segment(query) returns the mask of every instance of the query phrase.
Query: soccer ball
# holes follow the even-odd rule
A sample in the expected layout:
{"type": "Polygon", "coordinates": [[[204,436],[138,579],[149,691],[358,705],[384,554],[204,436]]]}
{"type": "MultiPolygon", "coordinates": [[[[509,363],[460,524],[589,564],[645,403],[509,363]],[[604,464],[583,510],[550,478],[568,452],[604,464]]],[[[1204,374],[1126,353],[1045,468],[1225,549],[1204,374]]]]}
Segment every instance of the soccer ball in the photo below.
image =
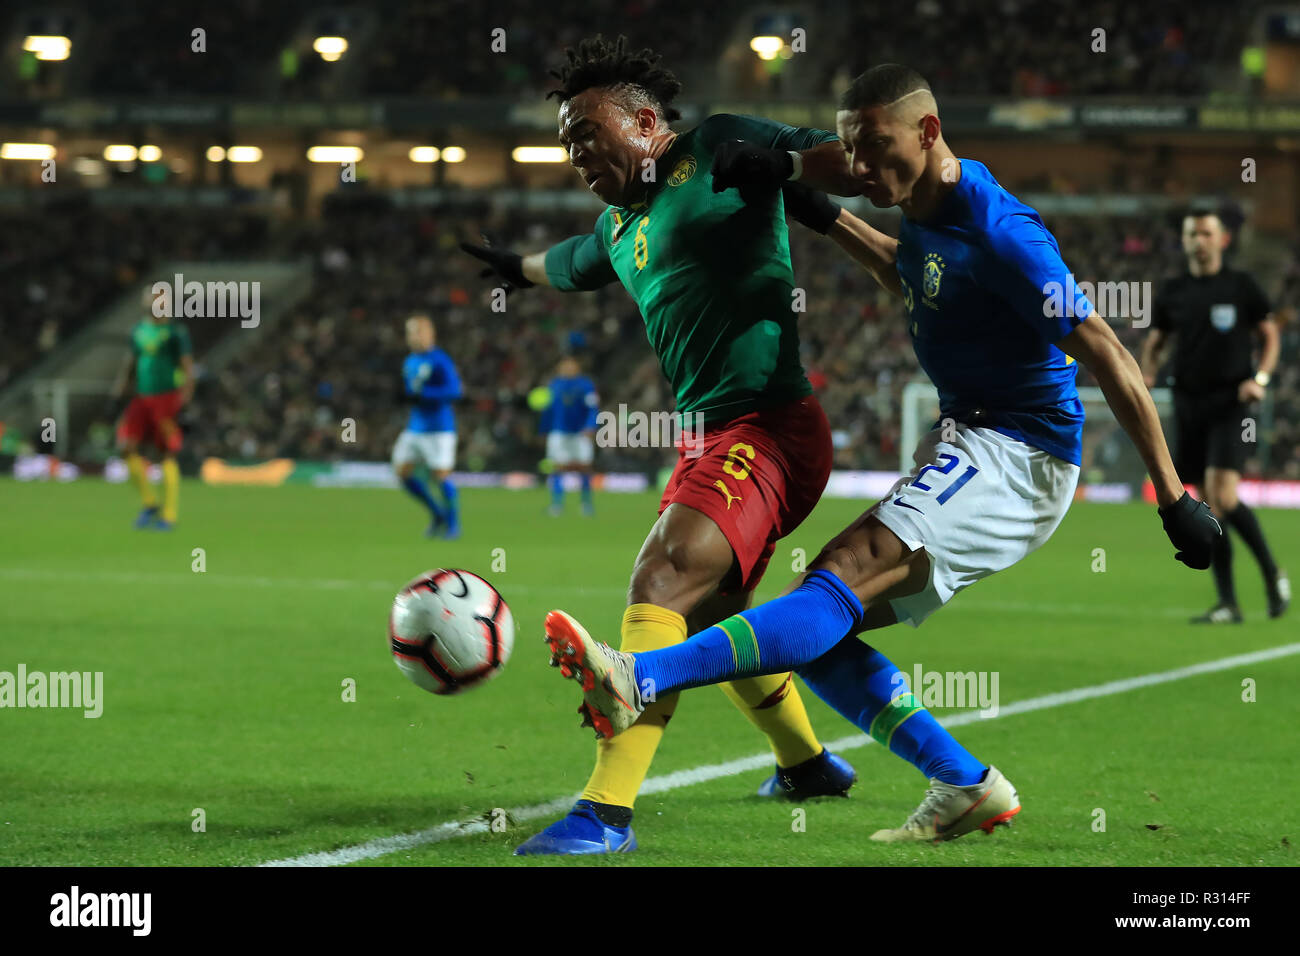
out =
{"type": "Polygon", "coordinates": [[[515,630],[512,614],[497,590],[484,579],[468,571],[456,569],[429,570],[413,579],[394,597],[388,628],[390,648],[397,667],[415,684],[437,695],[452,695],[480,685],[498,675],[512,654],[515,630]]]}

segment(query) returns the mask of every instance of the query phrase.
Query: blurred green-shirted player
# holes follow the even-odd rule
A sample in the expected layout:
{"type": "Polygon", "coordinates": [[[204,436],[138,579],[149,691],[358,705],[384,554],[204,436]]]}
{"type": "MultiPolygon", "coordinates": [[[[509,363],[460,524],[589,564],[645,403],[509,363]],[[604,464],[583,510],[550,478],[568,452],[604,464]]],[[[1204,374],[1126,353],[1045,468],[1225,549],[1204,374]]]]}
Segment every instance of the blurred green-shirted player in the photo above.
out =
{"type": "Polygon", "coordinates": [[[150,306],[153,296],[146,295],[147,316],[131,331],[131,352],[119,376],[115,394],[123,398],[134,378],[135,393],[118,426],[117,438],[131,477],[141,496],[142,509],[135,522],[136,529],[170,530],[178,518],[180,475],[175,455],[182,446],[182,435],[175,419],[180,410],[192,397],[194,385],[191,339],[185,327],[165,316],[156,316],[150,306]],[[161,512],[147,473],[148,464],[140,453],[141,445],[147,442],[154,444],[162,457],[163,497],[161,512]]]}

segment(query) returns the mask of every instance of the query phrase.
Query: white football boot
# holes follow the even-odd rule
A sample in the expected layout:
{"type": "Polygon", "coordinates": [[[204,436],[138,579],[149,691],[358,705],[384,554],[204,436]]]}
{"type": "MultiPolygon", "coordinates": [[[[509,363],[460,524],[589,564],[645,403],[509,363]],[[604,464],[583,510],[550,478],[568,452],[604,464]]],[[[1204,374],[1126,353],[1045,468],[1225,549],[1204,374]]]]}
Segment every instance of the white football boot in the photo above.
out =
{"type": "Polygon", "coordinates": [[[585,701],[578,711],[584,715],[582,726],[593,726],[598,738],[610,738],[627,729],[637,720],[645,706],[636,683],[634,658],[632,654],[616,650],[603,643],[596,642],[579,622],[563,611],[553,610],[547,616],[545,624],[545,638],[551,650],[553,665],[558,666],[563,676],[577,679],[582,687],[585,701]]]}
{"type": "Polygon", "coordinates": [[[990,766],[983,781],[969,786],[957,786],[932,778],[924,800],[901,827],[894,829],[882,829],[872,835],[871,840],[879,842],[921,842],[938,843],[951,840],[978,829],[990,835],[996,826],[1010,826],[1010,821],[1021,809],[1017,792],[1010,782],[994,767],[990,766]]]}

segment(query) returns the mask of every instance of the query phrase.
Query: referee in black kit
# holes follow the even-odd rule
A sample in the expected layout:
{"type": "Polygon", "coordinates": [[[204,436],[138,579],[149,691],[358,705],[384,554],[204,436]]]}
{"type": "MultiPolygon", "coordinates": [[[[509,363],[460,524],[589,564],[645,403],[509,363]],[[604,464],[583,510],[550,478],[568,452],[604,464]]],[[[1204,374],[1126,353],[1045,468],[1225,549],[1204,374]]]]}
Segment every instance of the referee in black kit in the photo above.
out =
{"type": "MultiPolygon", "coordinates": [[[[1153,328],[1143,345],[1141,363],[1147,387],[1154,386],[1164,347],[1173,337],[1172,379],[1175,421],[1175,464],[1181,478],[1197,485],[1215,514],[1238,532],[1258,561],[1267,589],[1269,617],[1278,618],[1289,605],[1290,587],[1285,573],[1277,568],[1254,512],[1238,499],[1237,488],[1247,451],[1245,419],[1252,417],[1251,404],[1263,398],[1278,359],[1280,335],[1265,295],[1250,274],[1223,266],[1223,254],[1231,238],[1218,212],[1194,210],[1183,219],[1181,236],[1188,271],[1165,282],[1155,298],[1153,328]],[[1259,365],[1253,361],[1255,340],[1261,343],[1259,365]]],[[[1193,623],[1241,623],[1232,573],[1232,546],[1226,526],[1211,561],[1218,602],[1193,623]]]]}

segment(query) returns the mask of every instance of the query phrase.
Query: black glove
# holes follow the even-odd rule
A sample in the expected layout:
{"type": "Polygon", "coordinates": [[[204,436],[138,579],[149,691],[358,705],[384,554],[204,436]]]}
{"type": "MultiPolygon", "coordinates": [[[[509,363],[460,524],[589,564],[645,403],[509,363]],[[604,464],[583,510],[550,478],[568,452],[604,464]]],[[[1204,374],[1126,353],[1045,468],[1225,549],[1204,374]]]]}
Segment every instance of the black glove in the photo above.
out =
{"type": "Polygon", "coordinates": [[[507,250],[493,248],[489,245],[476,246],[461,242],[459,246],[462,250],[486,263],[489,267],[480,272],[482,278],[497,276],[505,280],[507,291],[516,288],[529,288],[535,284],[527,279],[522,272],[522,256],[507,250]]]}
{"type": "Polygon", "coordinates": [[[821,234],[825,235],[837,219],[841,210],[841,206],[829,198],[827,194],[796,182],[787,182],[781,186],[784,197],[785,209],[789,216],[805,226],[821,234]]]}
{"type": "Polygon", "coordinates": [[[1159,511],[1165,532],[1177,550],[1174,558],[1195,569],[1204,570],[1210,566],[1212,553],[1217,541],[1224,532],[1208,505],[1185,494],[1174,504],[1159,511]]]}
{"type": "Polygon", "coordinates": [[[788,180],[793,171],[793,159],[787,151],[762,147],[742,140],[730,140],[720,144],[715,151],[711,170],[713,179],[712,188],[715,193],[734,187],[740,191],[742,197],[748,202],[752,197],[772,193],[788,180]]]}

